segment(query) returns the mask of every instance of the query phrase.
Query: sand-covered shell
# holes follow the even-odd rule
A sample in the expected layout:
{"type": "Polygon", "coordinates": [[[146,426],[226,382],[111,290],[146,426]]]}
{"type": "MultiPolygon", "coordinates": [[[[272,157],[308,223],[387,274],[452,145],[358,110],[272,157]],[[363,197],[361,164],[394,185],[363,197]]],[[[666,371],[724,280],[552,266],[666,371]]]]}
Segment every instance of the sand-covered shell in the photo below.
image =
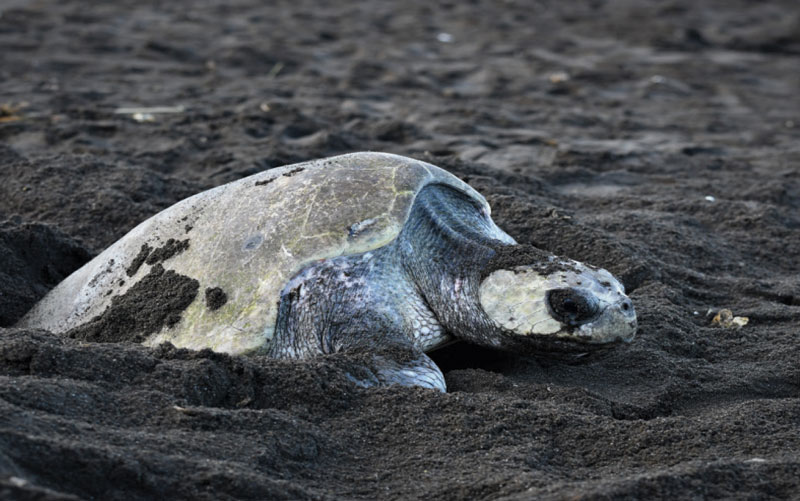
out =
{"type": "Polygon", "coordinates": [[[146,220],[53,289],[18,324],[63,333],[100,315],[110,306],[113,298],[124,294],[158,265],[199,282],[199,294],[170,324],[149,335],[144,343],[154,345],[168,341],[179,347],[235,353],[253,352],[268,347],[273,335],[280,292],[288,280],[304,266],[316,260],[369,251],[386,245],[398,235],[406,220],[415,197],[425,185],[443,183],[468,194],[489,211],[488,205],[482,196],[450,173],[424,162],[385,153],[355,153],[268,170],[192,196],[146,220]],[[209,290],[217,294],[216,304],[202,292],[209,290]]]}

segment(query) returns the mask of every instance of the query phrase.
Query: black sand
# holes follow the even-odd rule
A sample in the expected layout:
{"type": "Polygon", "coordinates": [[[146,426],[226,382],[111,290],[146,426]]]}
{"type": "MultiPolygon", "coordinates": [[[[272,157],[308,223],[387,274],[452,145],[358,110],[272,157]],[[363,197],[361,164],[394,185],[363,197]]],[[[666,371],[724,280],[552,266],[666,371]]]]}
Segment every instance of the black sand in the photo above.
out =
{"type": "MultiPolygon", "coordinates": [[[[0,4],[0,174],[0,280],[0,414],[0,497],[16,499],[468,499],[797,498],[800,494],[800,15],[795,2],[704,1],[452,2],[433,8],[431,2],[280,2],[101,2],[11,0],[0,4]],[[363,354],[292,363],[73,338],[10,327],[47,289],[142,220],[188,195],[270,167],[357,150],[383,150],[422,158],[449,169],[488,196],[496,222],[521,242],[609,269],[623,280],[639,312],[640,334],[631,345],[579,359],[529,358],[456,345],[435,355],[445,372],[450,394],[405,388],[357,389],[343,375],[363,354]],[[710,318],[722,307],[750,320],[740,330],[713,325],[710,318]],[[136,106],[182,106],[151,117],[117,110],[136,106]]],[[[104,326],[130,340],[123,319],[104,326]]]]}

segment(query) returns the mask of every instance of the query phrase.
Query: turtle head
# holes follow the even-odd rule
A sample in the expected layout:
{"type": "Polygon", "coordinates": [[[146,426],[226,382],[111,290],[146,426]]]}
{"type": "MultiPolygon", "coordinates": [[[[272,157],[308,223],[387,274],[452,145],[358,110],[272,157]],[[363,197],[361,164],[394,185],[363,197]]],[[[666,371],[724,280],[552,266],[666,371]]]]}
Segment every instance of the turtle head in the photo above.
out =
{"type": "Polygon", "coordinates": [[[556,350],[599,346],[617,342],[630,342],[635,335],[637,324],[634,308],[621,283],[606,270],[590,267],[578,262],[549,256],[546,262],[496,269],[484,277],[479,287],[479,299],[482,311],[512,339],[515,346],[525,345],[526,339],[538,349],[545,349],[549,346],[556,350]]]}

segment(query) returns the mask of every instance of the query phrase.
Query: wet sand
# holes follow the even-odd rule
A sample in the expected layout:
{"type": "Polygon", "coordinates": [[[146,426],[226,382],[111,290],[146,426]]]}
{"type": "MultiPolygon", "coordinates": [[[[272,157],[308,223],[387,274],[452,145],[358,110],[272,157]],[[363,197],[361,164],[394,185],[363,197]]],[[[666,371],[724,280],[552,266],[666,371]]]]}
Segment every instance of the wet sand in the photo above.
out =
{"type": "Polygon", "coordinates": [[[87,4],[71,1],[6,2],[0,6],[0,446],[0,497],[15,499],[606,499],[699,498],[788,499],[800,496],[800,82],[800,13],[793,2],[705,1],[465,2],[430,6],[428,2],[338,2],[327,7],[303,0],[265,6],[256,1],[87,4]],[[273,167],[362,149],[414,156],[448,169],[488,197],[496,223],[520,242],[608,269],[622,279],[639,314],[639,334],[632,344],[577,360],[518,356],[457,344],[433,354],[445,373],[449,394],[412,388],[356,389],[344,375],[352,359],[339,355],[299,363],[120,343],[79,340],[12,326],[47,290],[144,219],[192,194],[273,167]],[[750,321],[742,328],[724,328],[711,320],[724,307],[750,321]],[[150,115],[124,108],[164,106],[150,115]]]}

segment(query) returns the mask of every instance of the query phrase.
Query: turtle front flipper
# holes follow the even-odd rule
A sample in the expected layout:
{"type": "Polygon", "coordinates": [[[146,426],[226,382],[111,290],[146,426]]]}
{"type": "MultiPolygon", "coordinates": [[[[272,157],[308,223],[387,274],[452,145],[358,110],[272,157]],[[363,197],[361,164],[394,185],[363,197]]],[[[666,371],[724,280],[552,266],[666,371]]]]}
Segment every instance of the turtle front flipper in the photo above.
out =
{"type": "Polygon", "coordinates": [[[382,346],[373,345],[347,349],[328,356],[327,360],[339,370],[356,385],[364,388],[395,385],[408,386],[417,386],[446,392],[446,385],[444,377],[441,371],[431,359],[415,346],[400,346],[396,345],[382,346]]]}
{"type": "Polygon", "coordinates": [[[360,380],[356,374],[348,373],[349,377],[357,384],[365,386],[384,385],[420,386],[426,388],[436,389],[442,392],[446,392],[446,384],[442,372],[430,358],[417,348],[413,347],[402,349],[393,346],[389,349],[376,351],[372,347],[371,360],[367,360],[366,367],[374,376],[376,380],[360,380]]]}
{"type": "Polygon", "coordinates": [[[417,343],[417,337],[432,338],[434,342],[441,337],[432,316],[425,317],[420,310],[424,303],[420,298],[413,299],[415,288],[407,282],[401,267],[392,262],[397,256],[385,248],[372,252],[324,260],[308,266],[289,281],[281,294],[274,338],[268,354],[276,358],[302,359],[322,355],[334,355],[334,364],[343,369],[353,382],[364,387],[391,385],[418,386],[446,391],[445,379],[438,367],[423,351],[424,346],[417,343]]]}

